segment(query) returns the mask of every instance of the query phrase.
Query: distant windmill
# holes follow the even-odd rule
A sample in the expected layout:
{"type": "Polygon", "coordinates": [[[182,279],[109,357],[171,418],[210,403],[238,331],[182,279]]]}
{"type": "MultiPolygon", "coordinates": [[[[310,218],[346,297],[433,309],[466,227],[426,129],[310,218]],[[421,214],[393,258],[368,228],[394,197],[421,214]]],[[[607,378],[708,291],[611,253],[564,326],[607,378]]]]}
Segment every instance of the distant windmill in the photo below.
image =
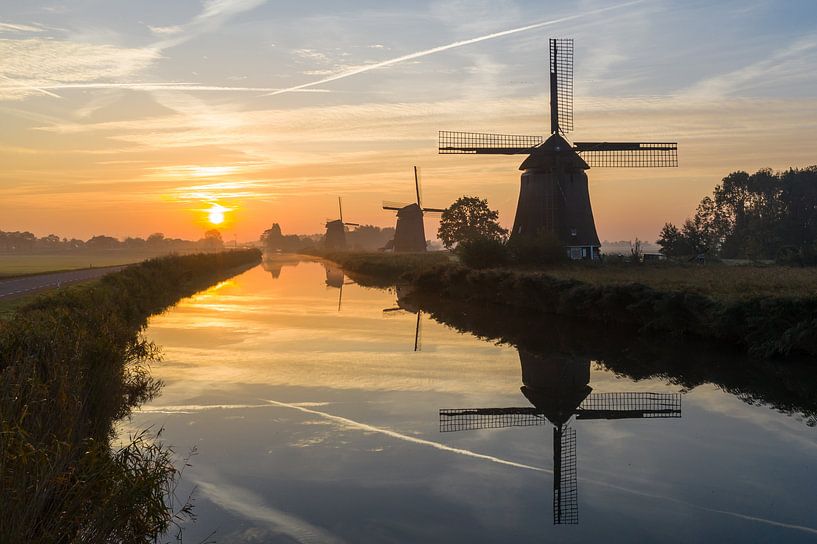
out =
{"type": "Polygon", "coordinates": [[[571,144],[563,135],[573,130],[573,39],[550,39],[550,85],[551,137],[492,134],[440,131],[439,136],[439,154],[518,154],[529,155],[519,168],[522,172],[520,193],[511,238],[531,237],[543,234],[553,234],[564,244],[571,259],[597,259],[600,253],[600,245],[591,208],[586,171],[590,166],[603,167],[677,167],[677,143],[593,142],[578,142],[571,144]]]}
{"type": "Polygon", "coordinates": [[[443,213],[445,209],[433,208],[423,208],[421,200],[421,184],[419,168],[414,167],[416,203],[410,204],[402,204],[387,202],[383,202],[383,209],[397,211],[397,220],[393,245],[394,252],[425,252],[427,248],[424,226],[424,213],[443,213]]]}
{"type": "Polygon", "coordinates": [[[341,250],[346,249],[346,226],[361,226],[357,223],[343,222],[342,205],[342,199],[338,196],[339,214],[339,219],[327,221],[326,225],[325,246],[327,250],[341,250]]]}
{"type": "Polygon", "coordinates": [[[576,443],[576,431],[570,425],[574,417],[578,420],[598,420],[672,418],[681,418],[681,396],[674,393],[611,393],[591,394],[590,379],[590,361],[553,356],[544,357],[520,350],[523,385],[520,390],[534,407],[507,408],[440,409],[440,432],[547,425],[549,421],[553,426],[553,524],[578,524],[578,489],[576,443]]]}

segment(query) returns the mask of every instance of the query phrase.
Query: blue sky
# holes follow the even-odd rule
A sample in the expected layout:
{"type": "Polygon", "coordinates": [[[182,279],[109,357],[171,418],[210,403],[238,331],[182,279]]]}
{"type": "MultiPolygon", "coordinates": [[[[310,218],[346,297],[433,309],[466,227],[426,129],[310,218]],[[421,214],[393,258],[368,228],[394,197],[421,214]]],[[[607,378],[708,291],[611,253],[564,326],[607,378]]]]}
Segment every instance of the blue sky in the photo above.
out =
{"type": "Polygon", "coordinates": [[[390,2],[228,0],[20,2],[0,2],[0,157],[7,169],[0,176],[0,230],[24,229],[82,236],[103,232],[119,235],[154,232],[191,236],[202,228],[200,212],[214,201],[234,210],[231,227],[243,239],[252,239],[273,220],[281,220],[286,231],[317,232],[334,210],[334,195],[343,194],[347,213],[364,222],[388,225],[394,218],[379,209],[380,200],[409,199],[412,165],[423,166],[427,203],[440,206],[465,193],[485,195],[506,224],[512,222],[518,192],[518,157],[441,157],[436,154],[436,130],[443,129],[539,134],[547,131],[547,37],[573,37],[576,41],[576,130],[570,136],[578,140],[678,140],[682,167],[676,170],[591,170],[591,195],[602,239],[653,238],[665,220],[680,222],[721,178],[734,169],[802,167],[817,161],[817,4],[805,1],[689,1],[647,0],[641,2],[470,0],[390,2]],[[290,93],[271,95],[271,91],[299,86],[456,42],[546,22],[551,24],[425,55],[290,93]]]}

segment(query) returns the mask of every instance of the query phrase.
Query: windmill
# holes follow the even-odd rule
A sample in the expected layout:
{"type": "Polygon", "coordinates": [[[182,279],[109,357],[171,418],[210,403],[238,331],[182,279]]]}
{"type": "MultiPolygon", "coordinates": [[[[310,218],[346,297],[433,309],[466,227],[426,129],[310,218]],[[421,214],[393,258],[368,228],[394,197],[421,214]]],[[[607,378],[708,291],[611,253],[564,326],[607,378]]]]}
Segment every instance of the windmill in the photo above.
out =
{"type": "Polygon", "coordinates": [[[673,418],[681,418],[681,396],[674,393],[610,393],[592,394],[590,385],[590,361],[556,356],[542,357],[520,349],[523,385],[520,391],[534,407],[502,408],[440,409],[440,432],[536,426],[553,424],[553,525],[578,524],[578,490],[576,444],[576,432],[571,424],[574,420],[599,420],[673,418]]]}
{"type": "Polygon", "coordinates": [[[415,166],[414,168],[416,203],[410,204],[401,204],[389,202],[383,202],[383,209],[397,211],[397,220],[393,245],[394,252],[425,252],[427,248],[423,219],[425,213],[443,213],[444,209],[423,207],[421,200],[421,184],[419,168],[415,166]]]}
{"type": "Polygon", "coordinates": [[[357,223],[343,222],[342,207],[342,199],[338,196],[339,214],[339,219],[335,220],[330,220],[326,222],[325,248],[329,250],[342,250],[346,248],[346,226],[361,226],[357,223]]]}
{"type": "Polygon", "coordinates": [[[586,171],[591,167],[677,167],[677,143],[599,142],[569,142],[563,135],[573,130],[573,39],[550,39],[550,110],[551,124],[550,137],[441,131],[439,135],[439,154],[520,154],[529,156],[520,166],[522,172],[520,193],[511,238],[532,237],[544,234],[554,234],[564,245],[570,259],[597,259],[600,254],[600,245],[591,208],[586,171]]]}

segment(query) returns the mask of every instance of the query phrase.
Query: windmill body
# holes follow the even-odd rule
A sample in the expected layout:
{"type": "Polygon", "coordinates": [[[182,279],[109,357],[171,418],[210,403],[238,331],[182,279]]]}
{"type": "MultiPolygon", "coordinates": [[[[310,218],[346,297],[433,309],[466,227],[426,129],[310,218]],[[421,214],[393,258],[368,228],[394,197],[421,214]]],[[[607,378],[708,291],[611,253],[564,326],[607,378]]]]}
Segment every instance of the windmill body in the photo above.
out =
{"type": "Polygon", "coordinates": [[[360,226],[356,223],[344,222],[342,212],[342,199],[338,196],[339,212],[339,219],[326,221],[326,230],[324,242],[326,250],[341,251],[347,249],[346,234],[346,226],[360,226]]]}
{"type": "Polygon", "coordinates": [[[441,213],[445,210],[434,208],[424,208],[421,201],[420,178],[419,170],[415,165],[414,170],[415,178],[416,202],[408,205],[388,203],[383,203],[383,209],[397,212],[397,219],[392,250],[397,253],[414,252],[426,252],[427,246],[424,225],[424,219],[425,213],[441,213]]]}
{"type": "Polygon", "coordinates": [[[520,191],[511,239],[553,236],[562,242],[570,259],[599,259],[600,247],[591,205],[586,171],[592,166],[605,167],[650,167],[677,166],[677,143],[597,142],[570,142],[563,136],[573,128],[573,41],[569,39],[550,39],[550,84],[551,128],[549,137],[441,131],[439,135],[439,153],[444,154],[523,154],[528,156],[520,167],[522,171],[520,191]]]}

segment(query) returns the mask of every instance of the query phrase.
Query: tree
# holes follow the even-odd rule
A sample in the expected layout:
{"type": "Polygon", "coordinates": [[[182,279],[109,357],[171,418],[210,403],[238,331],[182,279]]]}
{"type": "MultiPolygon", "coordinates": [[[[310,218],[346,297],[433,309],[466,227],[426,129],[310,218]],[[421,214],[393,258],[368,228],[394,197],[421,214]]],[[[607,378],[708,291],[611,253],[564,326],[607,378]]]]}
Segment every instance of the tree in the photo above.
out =
{"type": "Polygon", "coordinates": [[[665,223],[656,242],[660,247],[662,253],[668,257],[673,257],[692,254],[687,240],[679,229],[673,223],[665,223]]]}
{"type": "Polygon", "coordinates": [[[448,250],[457,245],[482,239],[505,242],[508,231],[498,224],[498,212],[490,209],[485,199],[469,196],[461,197],[443,212],[438,232],[438,236],[448,250]]]}
{"type": "Polygon", "coordinates": [[[212,229],[205,232],[203,241],[201,239],[201,243],[205,248],[212,249],[218,249],[223,248],[224,244],[221,233],[216,229],[212,229]]]}

